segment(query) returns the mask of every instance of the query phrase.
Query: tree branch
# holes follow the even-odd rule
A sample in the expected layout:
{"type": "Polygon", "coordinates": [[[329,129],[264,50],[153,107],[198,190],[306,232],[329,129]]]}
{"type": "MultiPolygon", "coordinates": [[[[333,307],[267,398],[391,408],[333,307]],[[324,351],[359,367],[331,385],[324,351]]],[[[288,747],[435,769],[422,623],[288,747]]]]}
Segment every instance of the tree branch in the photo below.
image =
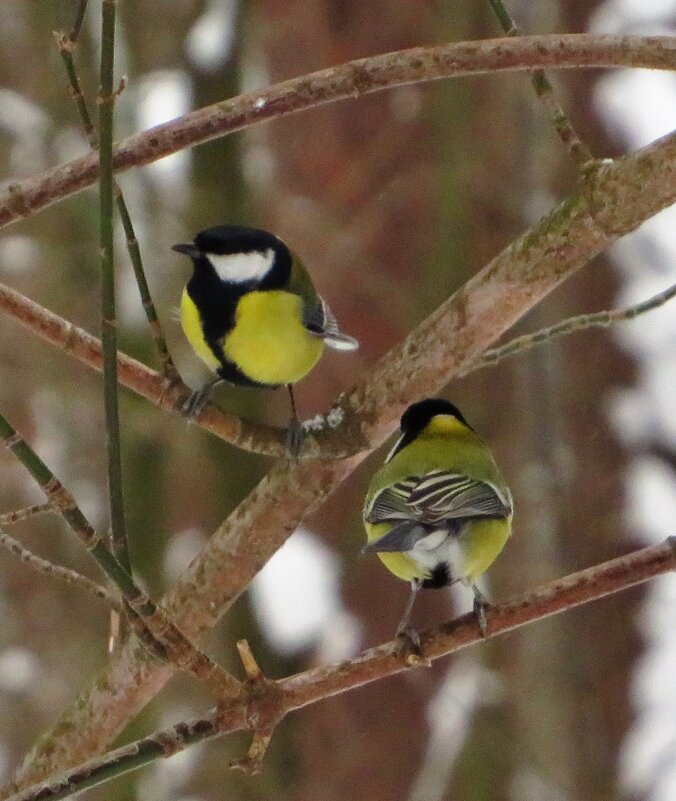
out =
{"type": "MultiPolygon", "coordinates": [[[[606,162],[583,180],[573,195],[507,248],[416,328],[407,339],[370,370],[364,382],[338,398],[336,408],[343,417],[343,431],[361,436],[375,448],[393,431],[404,407],[426,395],[435,394],[544,297],[589,260],[676,199],[676,135],[671,135],[615,162],[606,162]]],[[[215,624],[270,557],[297,527],[361,461],[367,451],[345,460],[309,459],[290,464],[282,459],[219,528],[165,598],[162,605],[185,633],[195,638],[215,624]]],[[[62,767],[102,751],[107,744],[172,675],[171,667],[138,664],[133,650],[126,648],[108,664],[99,678],[62,717],[53,732],[36,745],[16,780],[25,787],[62,767]]]]}
{"type": "MultiPolygon", "coordinates": [[[[43,339],[90,368],[100,372],[102,368],[102,350],[100,340],[0,282],[0,310],[43,339]]],[[[242,449],[273,456],[282,456],[285,452],[286,430],[251,421],[242,420],[209,402],[196,418],[190,417],[189,421],[242,449]]],[[[145,398],[160,409],[184,415],[183,408],[192,391],[185,384],[165,378],[142,363],[118,351],[118,377],[121,384],[145,398]]],[[[345,444],[336,443],[335,455],[342,455],[345,450],[345,444]]]]}
{"type": "MultiPolygon", "coordinates": [[[[125,233],[127,248],[152,338],[159,356],[164,376],[172,382],[179,383],[180,379],[168,350],[163,330],[158,318],[146,278],[139,245],[124,196],[117,182],[113,180],[113,190],[115,201],[125,233]]],[[[92,150],[98,149],[98,140],[97,133],[92,123],[87,104],[83,94],[73,59],[73,51],[77,45],[76,28],[69,34],[55,32],[57,46],[68,76],[72,96],[75,102],[85,135],[92,150]]]]}
{"type": "MultiPolygon", "coordinates": [[[[235,731],[260,727],[261,721],[272,720],[276,723],[289,713],[324,699],[413,668],[407,663],[407,656],[397,639],[363,652],[350,660],[336,665],[322,666],[273,682],[259,675],[241,697],[226,702],[204,719],[180,723],[80,765],[59,778],[52,778],[10,797],[6,801],[36,801],[47,798],[57,801],[160,759],[172,756],[190,745],[235,731]],[[269,687],[261,686],[262,679],[269,687]]],[[[493,605],[486,611],[490,638],[641,583],[676,568],[676,537],[670,537],[666,542],[643,549],[554,581],[505,603],[493,605]]],[[[425,659],[432,661],[462,649],[486,641],[471,612],[438,627],[420,632],[421,651],[425,659]]]]}
{"type": "MultiPolygon", "coordinates": [[[[403,85],[465,75],[544,68],[597,68],[618,66],[676,70],[676,41],[673,37],[601,36],[586,34],[569,34],[506,38],[414,48],[365,58],[289,80],[263,90],[222,101],[123,140],[114,151],[113,170],[117,172],[145,165],[183,149],[203,143],[255,124],[275,119],[310,108],[403,85]]],[[[30,215],[50,204],[92,185],[98,179],[98,157],[90,154],[9,187],[0,197],[0,227],[30,215]]]]}

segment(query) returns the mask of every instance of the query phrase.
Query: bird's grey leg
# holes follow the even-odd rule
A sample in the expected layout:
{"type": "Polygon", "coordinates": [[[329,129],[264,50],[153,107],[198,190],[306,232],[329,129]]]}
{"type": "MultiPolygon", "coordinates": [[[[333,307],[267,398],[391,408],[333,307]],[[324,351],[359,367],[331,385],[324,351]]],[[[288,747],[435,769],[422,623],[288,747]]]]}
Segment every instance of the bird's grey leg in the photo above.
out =
{"type": "Polygon", "coordinates": [[[486,610],[490,607],[490,603],[486,597],[482,594],[477,585],[473,584],[472,588],[474,595],[473,610],[477,618],[482,635],[485,639],[488,635],[488,622],[486,614],[486,610]]]}
{"type": "Polygon", "coordinates": [[[287,383],[287,388],[290,400],[292,411],[292,415],[287,432],[286,445],[288,451],[291,457],[296,458],[300,453],[304,438],[304,430],[301,422],[297,414],[295,400],[292,385],[287,383]]]}
{"type": "Polygon", "coordinates": [[[401,649],[405,656],[405,661],[410,665],[418,665],[427,667],[431,667],[431,662],[422,653],[420,639],[419,635],[415,629],[410,628],[409,624],[413,607],[418,593],[422,585],[421,579],[412,579],[411,584],[411,591],[403,614],[397,628],[396,637],[401,642],[401,649]]]}
{"type": "Polygon", "coordinates": [[[408,633],[409,636],[413,635],[410,639],[417,639],[417,645],[420,645],[417,632],[409,630],[409,624],[413,607],[419,590],[422,586],[422,582],[418,579],[411,579],[411,591],[405,608],[397,628],[396,636],[398,637],[408,633]]]}

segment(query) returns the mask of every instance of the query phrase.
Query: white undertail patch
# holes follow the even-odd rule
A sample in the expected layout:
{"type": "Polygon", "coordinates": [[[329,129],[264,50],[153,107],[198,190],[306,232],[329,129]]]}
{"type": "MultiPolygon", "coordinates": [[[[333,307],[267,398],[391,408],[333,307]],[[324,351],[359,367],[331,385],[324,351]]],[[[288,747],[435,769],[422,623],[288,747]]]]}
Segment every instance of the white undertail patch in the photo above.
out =
{"type": "Polygon", "coordinates": [[[273,264],[275,256],[275,252],[271,247],[264,251],[253,251],[244,253],[224,254],[205,254],[222,280],[233,283],[241,283],[260,280],[266,276],[273,264]]]}

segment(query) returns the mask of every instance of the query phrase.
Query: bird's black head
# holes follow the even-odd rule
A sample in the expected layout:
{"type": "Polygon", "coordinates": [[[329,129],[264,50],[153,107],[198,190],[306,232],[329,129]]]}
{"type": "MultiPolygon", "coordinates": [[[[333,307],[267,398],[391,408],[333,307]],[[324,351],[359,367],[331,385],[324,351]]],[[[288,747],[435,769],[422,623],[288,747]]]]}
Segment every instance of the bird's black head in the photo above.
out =
{"type": "Polygon", "coordinates": [[[469,426],[462,414],[454,405],[444,399],[430,398],[410,405],[402,416],[400,421],[401,435],[385,461],[388,461],[397,453],[413,441],[428,424],[432,418],[438,415],[448,415],[454,417],[465,425],[469,426]]]}
{"type": "Polygon", "coordinates": [[[443,399],[430,398],[410,405],[404,413],[401,418],[400,426],[403,433],[415,436],[425,427],[434,416],[441,415],[448,415],[456,418],[465,425],[468,425],[464,417],[458,409],[451,403],[443,399]]]}
{"type": "Polygon", "coordinates": [[[264,230],[238,226],[216,226],[197,233],[193,244],[175,244],[172,249],[191,257],[196,268],[212,268],[223,282],[234,284],[264,284],[270,288],[284,285],[288,280],[291,270],[292,258],[288,248],[283,241],[271,233],[264,230]]]}

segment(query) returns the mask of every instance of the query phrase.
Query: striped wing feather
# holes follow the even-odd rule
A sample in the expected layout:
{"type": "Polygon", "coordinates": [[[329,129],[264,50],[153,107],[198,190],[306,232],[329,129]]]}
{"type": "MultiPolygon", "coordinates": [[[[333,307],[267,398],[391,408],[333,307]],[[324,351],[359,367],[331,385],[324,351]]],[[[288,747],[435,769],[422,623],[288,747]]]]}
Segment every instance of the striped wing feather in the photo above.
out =
{"type": "Polygon", "coordinates": [[[509,499],[503,499],[492,484],[460,474],[455,474],[440,470],[434,470],[422,476],[415,476],[396,483],[380,492],[375,498],[367,518],[372,523],[413,519],[425,523],[436,524],[444,520],[481,517],[500,518],[508,516],[512,511],[509,499]]]}

